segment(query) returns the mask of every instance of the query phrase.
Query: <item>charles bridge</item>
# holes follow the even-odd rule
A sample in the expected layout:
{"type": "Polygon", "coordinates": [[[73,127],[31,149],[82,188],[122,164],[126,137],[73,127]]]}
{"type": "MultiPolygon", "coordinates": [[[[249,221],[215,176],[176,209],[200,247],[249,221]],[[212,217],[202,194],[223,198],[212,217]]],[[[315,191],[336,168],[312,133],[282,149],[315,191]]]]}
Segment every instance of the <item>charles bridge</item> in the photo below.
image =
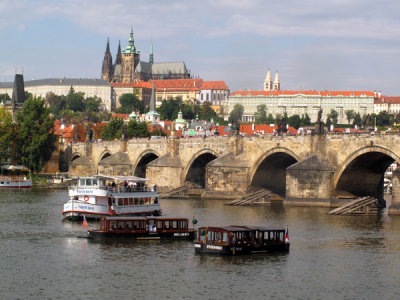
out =
{"type": "MultiPolygon", "coordinates": [[[[268,189],[284,198],[284,203],[300,205],[331,206],[356,196],[374,196],[383,204],[385,203],[383,186],[385,170],[395,161],[400,163],[400,135],[388,134],[366,134],[314,135],[254,136],[243,137],[239,136],[179,139],[175,137],[155,139],[136,139],[125,141],[115,141],[91,142],[61,145],[60,155],[68,167],[69,176],[83,176],[96,174],[115,175],[133,175],[147,178],[161,190],[168,190],[188,185],[201,190],[201,196],[207,198],[234,198],[247,193],[253,188],[260,187],[268,189]]],[[[394,171],[392,203],[389,213],[400,213],[400,171],[394,171]]]]}

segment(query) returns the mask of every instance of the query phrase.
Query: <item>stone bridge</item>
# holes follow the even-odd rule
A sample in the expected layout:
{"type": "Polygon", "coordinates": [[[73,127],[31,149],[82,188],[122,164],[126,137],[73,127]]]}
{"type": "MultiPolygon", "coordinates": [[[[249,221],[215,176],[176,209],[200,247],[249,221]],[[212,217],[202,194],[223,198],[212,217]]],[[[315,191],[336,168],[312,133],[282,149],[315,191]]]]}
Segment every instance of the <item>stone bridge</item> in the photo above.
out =
{"type": "MultiPolygon", "coordinates": [[[[284,197],[284,201],[292,204],[336,206],[340,201],[356,196],[372,195],[378,198],[384,205],[383,182],[385,170],[395,161],[400,162],[400,135],[386,134],[343,134],[337,135],[323,134],[325,135],[271,136],[272,135],[245,137],[238,136],[179,139],[174,137],[157,139],[137,139],[126,141],[119,141],[92,143],[81,143],[66,145],[61,150],[68,155],[70,176],[80,176],[96,174],[133,175],[148,178],[161,189],[172,189],[186,184],[203,189],[202,197],[221,198],[231,198],[247,193],[254,187],[264,187],[284,197]]],[[[400,212],[400,172],[394,172],[392,204],[390,208],[391,213],[400,212]]]]}

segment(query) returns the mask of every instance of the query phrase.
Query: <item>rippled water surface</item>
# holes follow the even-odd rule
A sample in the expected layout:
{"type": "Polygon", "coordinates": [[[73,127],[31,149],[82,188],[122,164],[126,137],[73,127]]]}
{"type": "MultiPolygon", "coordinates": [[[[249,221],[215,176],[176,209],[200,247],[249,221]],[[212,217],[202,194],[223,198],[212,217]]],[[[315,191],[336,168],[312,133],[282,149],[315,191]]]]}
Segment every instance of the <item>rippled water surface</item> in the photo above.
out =
{"type": "MultiPolygon", "coordinates": [[[[0,191],[0,299],[209,299],[273,299],[400,299],[400,217],[383,215],[371,217],[327,216],[328,208],[285,207],[278,205],[267,207],[234,207],[224,206],[225,201],[177,200],[163,200],[161,204],[165,215],[195,217],[199,220],[198,225],[229,225],[236,224],[289,226],[291,245],[290,253],[277,255],[257,255],[238,257],[195,256],[192,242],[168,242],[152,241],[103,243],[90,241],[84,238],[85,230],[80,223],[63,222],[61,212],[63,203],[67,200],[67,192],[42,190],[17,191],[0,191]]],[[[97,227],[98,223],[90,223],[90,227],[97,227]]]]}

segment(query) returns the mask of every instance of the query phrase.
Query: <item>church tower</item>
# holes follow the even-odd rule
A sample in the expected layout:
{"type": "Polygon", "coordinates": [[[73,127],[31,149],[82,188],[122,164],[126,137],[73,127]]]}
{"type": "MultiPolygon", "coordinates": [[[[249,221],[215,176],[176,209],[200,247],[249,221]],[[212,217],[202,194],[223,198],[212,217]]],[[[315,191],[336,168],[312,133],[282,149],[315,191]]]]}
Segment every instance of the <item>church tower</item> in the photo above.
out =
{"type": "Polygon", "coordinates": [[[123,50],[122,59],[122,82],[125,83],[133,82],[135,79],[139,79],[141,78],[136,78],[135,74],[135,70],[140,61],[140,51],[136,49],[135,44],[134,46],[133,30],[131,26],[131,30],[128,45],[124,51],[123,50]]]}
{"type": "Polygon", "coordinates": [[[149,59],[149,63],[152,64],[154,63],[153,46],[153,44],[151,41],[150,54],[149,59]]]}
{"type": "Polygon", "coordinates": [[[266,76],[266,77],[264,81],[264,91],[271,91],[272,89],[272,80],[269,68],[266,76]]]}
{"type": "Polygon", "coordinates": [[[275,91],[279,91],[280,89],[280,83],[278,71],[276,71],[275,80],[274,78],[273,86],[273,90],[275,91]]]}
{"type": "Polygon", "coordinates": [[[108,38],[107,43],[106,50],[102,66],[102,73],[101,78],[106,81],[109,82],[112,80],[113,75],[113,71],[112,56],[110,51],[109,40],[108,38]]]}

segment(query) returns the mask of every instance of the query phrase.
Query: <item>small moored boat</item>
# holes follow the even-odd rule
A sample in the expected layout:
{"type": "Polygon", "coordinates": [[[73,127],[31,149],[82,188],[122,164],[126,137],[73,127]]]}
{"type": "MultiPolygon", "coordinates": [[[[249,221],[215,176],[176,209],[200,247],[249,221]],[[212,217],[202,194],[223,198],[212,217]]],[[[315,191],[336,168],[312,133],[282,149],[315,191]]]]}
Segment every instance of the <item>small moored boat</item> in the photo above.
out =
{"type": "Polygon", "coordinates": [[[288,230],[283,228],[277,228],[258,226],[243,226],[231,225],[233,226],[219,227],[202,227],[198,229],[198,237],[194,244],[195,249],[195,253],[202,254],[236,255],[269,252],[285,252],[289,251],[290,244],[289,241],[288,230]]]}
{"type": "Polygon", "coordinates": [[[165,239],[172,240],[194,240],[194,230],[189,228],[189,222],[187,218],[157,217],[103,217],[100,222],[100,229],[96,230],[88,230],[88,237],[95,239],[113,239],[117,238],[122,239],[150,240],[154,239],[161,240],[165,239]]]}
{"type": "Polygon", "coordinates": [[[26,178],[29,174],[29,170],[28,168],[24,166],[9,165],[5,165],[1,167],[0,186],[0,188],[31,188],[32,186],[32,179],[26,178]]]}

